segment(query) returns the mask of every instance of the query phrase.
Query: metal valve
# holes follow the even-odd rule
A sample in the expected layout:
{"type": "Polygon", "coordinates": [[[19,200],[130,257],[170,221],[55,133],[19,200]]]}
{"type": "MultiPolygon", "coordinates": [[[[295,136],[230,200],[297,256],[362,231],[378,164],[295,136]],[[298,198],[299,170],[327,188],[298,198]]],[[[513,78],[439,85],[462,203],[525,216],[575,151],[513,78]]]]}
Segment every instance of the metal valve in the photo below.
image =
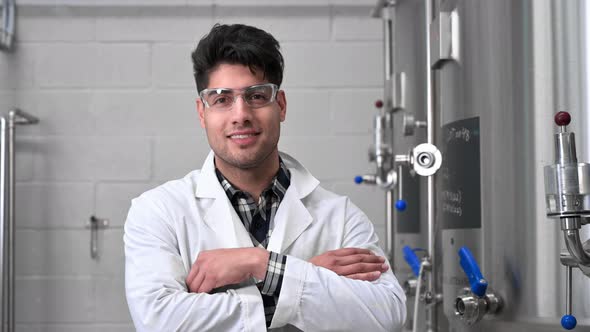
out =
{"type": "Polygon", "coordinates": [[[461,247],[458,253],[460,258],[460,264],[469,280],[470,287],[464,288],[455,301],[455,314],[464,322],[468,325],[472,325],[480,320],[486,315],[492,315],[498,312],[502,305],[501,298],[488,288],[488,282],[483,276],[475,259],[467,247],[461,247]]]}
{"type": "Polygon", "coordinates": [[[415,252],[418,251],[422,251],[424,250],[419,248],[413,249],[407,245],[402,248],[403,253],[403,257],[406,262],[411,269],[413,277],[409,277],[403,284],[403,288],[407,296],[413,296],[417,294],[424,294],[424,288],[422,284],[418,279],[422,277],[420,274],[420,268],[422,263],[420,259],[415,252]],[[416,288],[420,285],[420,289],[416,288]]]}
{"type": "Polygon", "coordinates": [[[415,112],[405,111],[402,119],[402,123],[403,131],[405,136],[410,136],[414,135],[415,131],[415,129],[420,128],[426,128],[428,124],[424,121],[419,121],[415,119],[415,112]]]}
{"type": "Polygon", "coordinates": [[[558,127],[558,132],[554,135],[555,149],[555,163],[544,167],[546,202],[547,208],[546,212],[548,217],[559,219],[567,248],[567,252],[561,253],[560,258],[562,265],[566,266],[566,313],[561,320],[562,328],[569,330],[575,328],[577,323],[576,319],[572,314],[572,269],[577,266],[585,275],[590,276],[590,251],[588,251],[588,241],[582,244],[578,230],[587,223],[590,212],[590,163],[578,163],[575,144],[575,136],[573,132],[568,132],[567,127],[571,121],[571,115],[566,112],[558,112],[553,119],[558,127]]]}

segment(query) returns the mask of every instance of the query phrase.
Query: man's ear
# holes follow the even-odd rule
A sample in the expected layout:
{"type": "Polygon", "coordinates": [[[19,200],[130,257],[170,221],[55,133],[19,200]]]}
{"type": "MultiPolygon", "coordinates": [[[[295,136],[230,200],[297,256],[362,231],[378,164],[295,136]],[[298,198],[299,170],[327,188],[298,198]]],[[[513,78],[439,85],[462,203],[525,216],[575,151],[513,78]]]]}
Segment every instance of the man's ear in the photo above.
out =
{"type": "Polygon", "coordinates": [[[285,121],[286,118],[287,104],[285,92],[283,90],[279,90],[277,94],[277,103],[280,109],[280,120],[281,122],[285,121]]]}
{"type": "Polygon", "coordinates": [[[204,116],[205,106],[201,99],[197,97],[196,101],[196,105],[199,116],[200,123],[202,128],[205,128],[205,121],[204,116]]]}

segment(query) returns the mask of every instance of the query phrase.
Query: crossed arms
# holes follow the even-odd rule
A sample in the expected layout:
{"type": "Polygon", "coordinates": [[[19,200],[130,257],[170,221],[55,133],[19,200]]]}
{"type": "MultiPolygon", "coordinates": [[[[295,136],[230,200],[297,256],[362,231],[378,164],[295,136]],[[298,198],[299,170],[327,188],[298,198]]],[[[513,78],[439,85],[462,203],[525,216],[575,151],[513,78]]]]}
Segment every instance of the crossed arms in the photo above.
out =
{"type": "MultiPolygon", "coordinates": [[[[126,293],[131,314],[138,331],[232,331],[236,330],[257,331],[266,331],[263,307],[259,292],[255,285],[243,283],[252,277],[264,279],[269,252],[259,248],[241,248],[201,251],[195,262],[187,262],[188,248],[179,240],[177,232],[163,210],[147,209],[145,205],[131,208],[125,227],[126,277],[126,293]],[[227,290],[223,292],[211,293],[216,288],[241,283],[245,286],[227,290]]],[[[304,331],[336,330],[341,331],[390,331],[400,327],[405,319],[405,298],[397,281],[385,263],[371,224],[359,209],[347,218],[347,231],[343,245],[350,248],[332,250],[314,257],[308,261],[288,255],[281,293],[271,328],[293,325],[304,331]]]]}

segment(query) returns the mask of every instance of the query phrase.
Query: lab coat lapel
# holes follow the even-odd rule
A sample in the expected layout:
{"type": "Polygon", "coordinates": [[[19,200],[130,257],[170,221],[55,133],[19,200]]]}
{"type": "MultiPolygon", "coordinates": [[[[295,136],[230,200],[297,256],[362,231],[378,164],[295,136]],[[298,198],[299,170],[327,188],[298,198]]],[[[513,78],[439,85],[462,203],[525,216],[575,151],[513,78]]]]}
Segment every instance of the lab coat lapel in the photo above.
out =
{"type": "Polygon", "coordinates": [[[267,249],[279,253],[284,253],[287,248],[299,237],[312,222],[313,218],[301,200],[297,196],[297,192],[290,187],[287,191],[276,213],[274,221],[274,229],[271,235],[267,249]]]}
{"type": "Polygon", "coordinates": [[[312,216],[306,207],[302,200],[307,196],[319,185],[319,181],[312,176],[302,165],[289,155],[281,152],[281,157],[285,163],[291,174],[291,183],[277,211],[274,221],[274,229],[269,240],[268,250],[280,253],[284,253],[287,248],[309,227],[313,220],[312,216]]]}
{"type": "Polygon", "coordinates": [[[195,196],[199,199],[214,199],[213,203],[208,207],[204,215],[204,222],[218,235],[214,242],[219,244],[223,248],[248,247],[252,247],[253,243],[248,233],[224,191],[216,176],[213,160],[213,152],[211,152],[205,161],[198,179],[195,191],[195,196]]]}
{"type": "Polygon", "coordinates": [[[217,235],[215,242],[220,243],[222,248],[252,247],[253,245],[252,241],[243,224],[224,193],[223,194],[224,196],[216,198],[207,211],[205,215],[204,220],[208,227],[214,230],[217,235]]]}

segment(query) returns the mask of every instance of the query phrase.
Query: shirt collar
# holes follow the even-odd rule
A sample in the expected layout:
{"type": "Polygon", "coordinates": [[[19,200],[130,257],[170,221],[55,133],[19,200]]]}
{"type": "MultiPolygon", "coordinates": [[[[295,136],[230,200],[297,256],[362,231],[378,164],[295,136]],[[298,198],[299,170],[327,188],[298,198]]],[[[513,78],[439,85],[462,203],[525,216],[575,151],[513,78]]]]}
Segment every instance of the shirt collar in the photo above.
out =
{"type": "MultiPolygon", "coordinates": [[[[281,157],[279,155],[279,169],[273,178],[270,184],[262,193],[264,193],[270,190],[277,196],[280,202],[283,198],[287,190],[290,185],[290,172],[284,163],[281,157]]],[[[237,188],[226,178],[216,166],[215,171],[217,178],[222,186],[229,200],[233,202],[237,195],[245,195],[249,196],[248,194],[237,188]]]]}

